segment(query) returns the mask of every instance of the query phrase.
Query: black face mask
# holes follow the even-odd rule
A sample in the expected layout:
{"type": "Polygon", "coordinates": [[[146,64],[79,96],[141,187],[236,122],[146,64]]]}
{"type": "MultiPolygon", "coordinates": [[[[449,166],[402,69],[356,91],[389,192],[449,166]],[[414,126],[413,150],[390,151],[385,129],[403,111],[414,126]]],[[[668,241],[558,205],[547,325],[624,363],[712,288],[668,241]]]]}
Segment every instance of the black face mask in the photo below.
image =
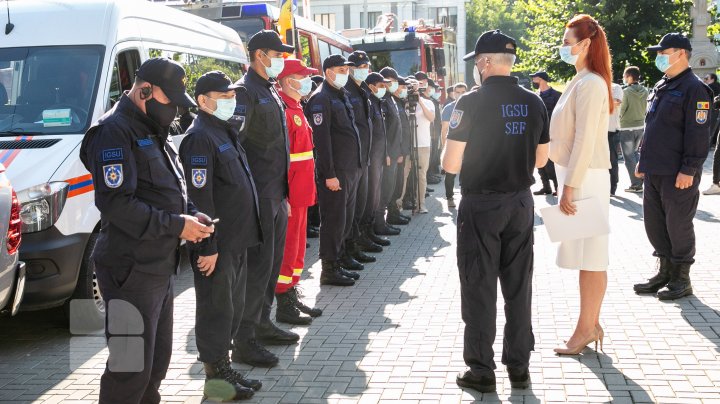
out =
{"type": "Polygon", "coordinates": [[[146,111],[148,116],[159,125],[164,128],[168,128],[174,120],[177,114],[177,107],[171,104],[163,104],[159,102],[154,98],[153,98],[145,102],[146,111]]]}
{"type": "Polygon", "coordinates": [[[540,85],[539,83],[535,82],[534,83],[533,81],[532,86],[535,89],[539,89],[540,85]]]}

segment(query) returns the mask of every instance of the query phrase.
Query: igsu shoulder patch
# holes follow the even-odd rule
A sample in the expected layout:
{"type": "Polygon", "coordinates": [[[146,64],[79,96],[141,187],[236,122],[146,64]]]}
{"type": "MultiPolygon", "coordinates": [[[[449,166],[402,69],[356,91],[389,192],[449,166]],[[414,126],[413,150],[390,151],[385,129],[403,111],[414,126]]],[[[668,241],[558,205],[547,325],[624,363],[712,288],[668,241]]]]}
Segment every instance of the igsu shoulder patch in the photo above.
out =
{"type": "Polygon", "coordinates": [[[313,104],[311,110],[313,112],[322,112],[323,110],[323,109],[322,105],[318,104],[313,104]]]}
{"type": "Polygon", "coordinates": [[[191,172],[192,177],[191,181],[193,185],[197,188],[202,188],[206,184],[207,176],[207,169],[192,169],[192,174],[191,172]]]}
{"type": "Polygon", "coordinates": [[[463,117],[464,111],[458,109],[454,109],[452,113],[451,118],[449,122],[449,126],[452,130],[456,128],[460,125],[462,117],[463,117]]]}
{"type": "Polygon", "coordinates": [[[190,164],[192,165],[199,166],[207,166],[208,161],[206,156],[191,156],[191,160],[190,164]]]}
{"type": "Polygon", "coordinates": [[[115,148],[113,149],[106,149],[102,151],[102,158],[103,162],[114,161],[120,161],[124,159],[123,156],[123,152],[122,148],[115,148]]]}
{"type": "Polygon", "coordinates": [[[112,164],[103,166],[104,180],[105,183],[108,188],[117,188],[121,186],[124,178],[123,173],[123,164],[112,164]]]}

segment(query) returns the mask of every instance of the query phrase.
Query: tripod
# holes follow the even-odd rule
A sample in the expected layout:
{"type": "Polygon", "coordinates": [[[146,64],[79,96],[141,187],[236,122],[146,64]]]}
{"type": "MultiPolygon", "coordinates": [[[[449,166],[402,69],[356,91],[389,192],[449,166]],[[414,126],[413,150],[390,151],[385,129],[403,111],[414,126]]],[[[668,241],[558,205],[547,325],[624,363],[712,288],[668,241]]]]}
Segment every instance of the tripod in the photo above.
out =
{"type": "MultiPolygon", "coordinates": [[[[411,164],[411,175],[408,176],[408,182],[412,177],[412,186],[415,192],[415,194],[412,199],[414,208],[413,210],[413,214],[417,213],[420,209],[421,192],[419,184],[419,161],[417,135],[417,118],[416,114],[417,106],[417,102],[409,102],[408,105],[409,117],[411,132],[411,140],[412,148],[410,156],[411,164]]],[[[408,188],[411,184],[407,184],[408,188]]]]}

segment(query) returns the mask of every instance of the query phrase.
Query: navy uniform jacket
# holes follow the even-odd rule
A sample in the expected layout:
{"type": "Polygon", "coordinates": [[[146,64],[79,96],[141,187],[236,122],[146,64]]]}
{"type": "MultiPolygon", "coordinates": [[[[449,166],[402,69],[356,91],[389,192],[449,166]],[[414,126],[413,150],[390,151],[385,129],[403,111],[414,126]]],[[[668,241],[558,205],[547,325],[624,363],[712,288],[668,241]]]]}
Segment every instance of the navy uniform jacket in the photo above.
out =
{"type": "Polygon", "coordinates": [[[198,209],[214,219],[218,218],[220,222],[215,225],[216,231],[211,237],[194,246],[201,256],[210,256],[218,252],[218,243],[222,248],[242,251],[261,242],[261,232],[256,189],[246,157],[245,151],[239,143],[237,133],[230,124],[200,110],[197,117],[189,128],[187,134],[180,147],[180,154],[186,176],[189,180],[188,193],[198,209]]]}
{"type": "Polygon", "coordinates": [[[357,127],[360,136],[361,156],[363,164],[368,166],[370,159],[371,147],[373,135],[372,113],[370,103],[370,97],[373,97],[370,90],[364,82],[361,82],[361,86],[357,85],[351,77],[345,87],[347,91],[349,99],[353,109],[355,126],[357,127]]]}
{"type": "Polygon", "coordinates": [[[680,172],[692,176],[702,171],[703,164],[709,151],[710,133],[712,129],[711,118],[712,91],[689,68],[673,78],[664,77],[655,85],[648,98],[648,110],[645,121],[645,132],[642,144],[639,165],[639,171],[646,174],[663,175],[676,175],[680,172]]]}
{"type": "Polygon", "coordinates": [[[287,198],[288,192],[289,148],[285,115],[285,106],[274,86],[274,81],[267,81],[250,68],[246,75],[236,83],[243,87],[236,89],[236,96],[237,104],[235,114],[244,121],[240,134],[240,141],[247,154],[247,159],[252,170],[259,198],[281,200],[287,198]]]}
{"type": "Polygon", "coordinates": [[[538,92],[538,94],[542,100],[546,107],[549,117],[551,117],[555,107],[560,98],[562,93],[558,91],[551,87],[551,88],[545,91],[538,92]]]}
{"type": "Polygon", "coordinates": [[[347,91],[343,89],[338,89],[327,83],[322,83],[311,97],[305,109],[305,115],[313,130],[313,138],[316,150],[316,168],[318,180],[322,182],[328,179],[336,178],[335,169],[348,170],[361,169],[360,137],[354,122],[354,115],[353,108],[347,96],[347,91]]]}
{"type": "Polygon", "coordinates": [[[387,156],[387,149],[384,112],[383,113],[382,101],[374,95],[370,94],[370,98],[372,130],[372,142],[370,151],[372,157],[371,161],[376,161],[381,160],[383,167],[385,164],[385,160],[387,156]]]}
{"type": "Polygon", "coordinates": [[[127,96],[123,95],[115,106],[90,128],[84,137],[80,152],[81,160],[92,176],[95,189],[95,203],[101,214],[101,229],[92,257],[98,265],[105,268],[127,268],[153,274],[164,275],[175,273],[178,264],[180,237],[185,224],[181,214],[195,215],[198,211],[189,200],[178,154],[166,129],[160,127],[136,106],[127,96]]]}
{"type": "Polygon", "coordinates": [[[389,94],[386,94],[383,100],[382,104],[385,120],[385,127],[387,151],[387,155],[395,162],[402,154],[402,130],[400,116],[401,111],[395,97],[389,94]]]}
{"type": "Polygon", "coordinates": [[[407,108],[407,101],[403,100],[398,100],[397,104],[399,109],[400,118],[402,134],[401,143],[401,151],[403,156],[407,156],[410,155],[413,147],[412,140],[412,131],[411,124],[409,118],[409,112],[407,108]]]}

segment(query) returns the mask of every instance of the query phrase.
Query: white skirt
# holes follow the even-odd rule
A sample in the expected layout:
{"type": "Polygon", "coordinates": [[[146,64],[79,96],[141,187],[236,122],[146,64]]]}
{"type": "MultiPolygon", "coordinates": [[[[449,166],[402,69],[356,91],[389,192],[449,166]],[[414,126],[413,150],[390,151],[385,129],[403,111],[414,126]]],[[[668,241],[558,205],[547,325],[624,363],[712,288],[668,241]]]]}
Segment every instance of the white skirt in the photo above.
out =
{"type": "MultiPolygon", "coordinates": [[[[609,264],[609,244],[608,235],[561,242],[558,248],[556,265],[561,268],[591,271],[606,271],[609,264]]],[[[594,197],[599,199],[605,219],[609,219],[610,194],[610,181],[608,169],[588,169],[580,188],[574,189],[573,200],[575,201],[594,197]]],[[[568,171],[568,169],[556,164],[556,170],[560,192],[563,188],[568,171]]]]}

